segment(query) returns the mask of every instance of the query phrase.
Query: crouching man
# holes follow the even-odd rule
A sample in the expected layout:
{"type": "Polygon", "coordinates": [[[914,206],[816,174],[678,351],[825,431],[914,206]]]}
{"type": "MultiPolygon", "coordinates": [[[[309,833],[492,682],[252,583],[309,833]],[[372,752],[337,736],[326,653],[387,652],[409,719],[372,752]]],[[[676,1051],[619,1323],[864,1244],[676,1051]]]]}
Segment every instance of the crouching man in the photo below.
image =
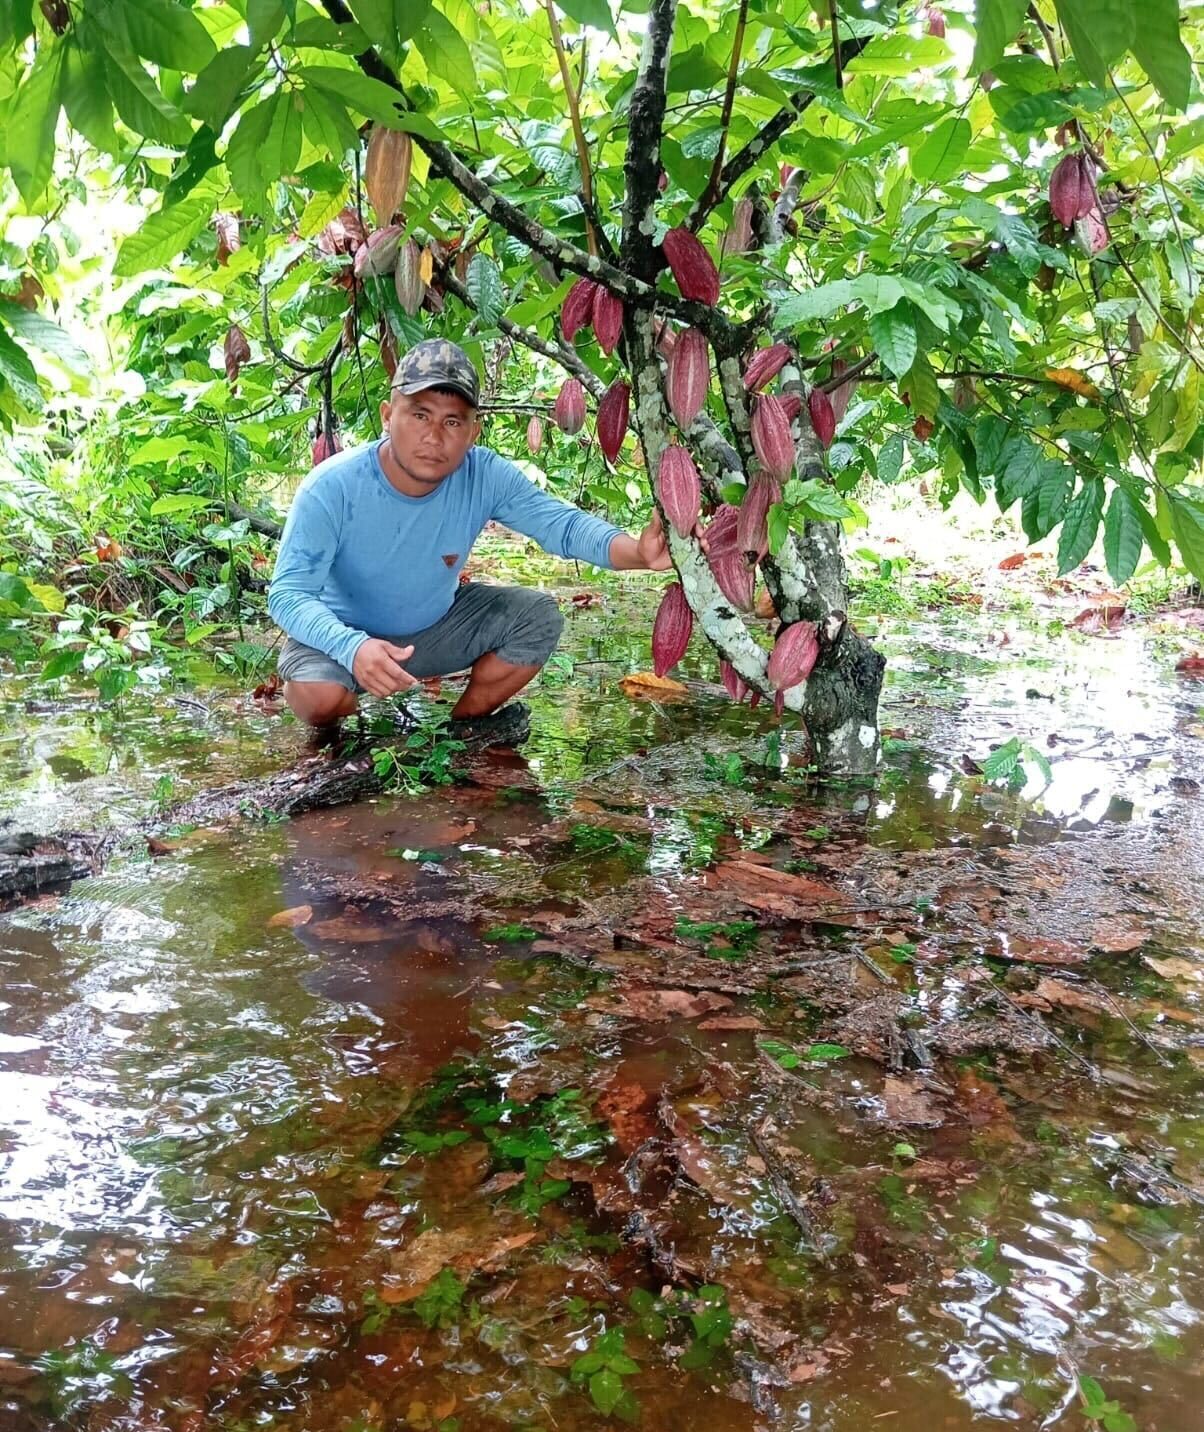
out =
{"type": "Polygon", "coordinates": [[[381,404],[384,440],[339,453],[320,464],[301,484],[288,517],[270,589],[269,612],[288,637],[278,662],[286,700],[298,718],[321,729],[355,712],[359,692],[387,698],[425,678],[470,669],[470,680],[452,710],[452,719],[488,729],[487,719],[533,679],[556,647],[563,621],[553,597],[546,592],[457,581],[474,542],[491,519],[536,540],[547,552],[614,569],[666,570],[671,562],[657,515],[637,538],[538,489],[509,461],[475,442],[480,433],[478,372],[462,349],[445,339],[421,341],[398,363],[388,401],[381,404]]]}

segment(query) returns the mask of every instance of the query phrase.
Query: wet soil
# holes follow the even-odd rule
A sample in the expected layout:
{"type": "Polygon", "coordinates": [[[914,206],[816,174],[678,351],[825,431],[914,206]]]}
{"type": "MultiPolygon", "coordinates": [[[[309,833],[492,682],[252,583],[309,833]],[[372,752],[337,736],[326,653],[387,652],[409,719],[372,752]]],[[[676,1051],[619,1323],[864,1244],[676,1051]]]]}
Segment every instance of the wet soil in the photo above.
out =
{"type": "MultiPolygon", "coordinates": [[[[1139,1428],[1192,1427],[1202,1366],[1204,1138],[1197,1115],[1204,1053],[1203,689],[1173,675],[1173,656],[1138,625],[1096,639],[1063,630],[1043,614],[959,606],[872,623],[889,657],[886,766],[875,786],[816,787],[796,730],[726,702],[703,656],[686,665],[689,699],[673,705],[627,701],[617,677],[647,666],[647,596],[616,583],[600,606],[571,605],[564,651],[532,694],[534,736],[522,753],[479,756],[459,785],[225,832],[180,829],[165,857],[131,849],[100,877],[0,919],[0,1428],[307,1430],[674,1427],[680,1429],[1086,1427],[1078,1379],[1095,1378],[1139,1428]],[[1012,736],[1030,749],[1012,790],[974,771],[1012,736]]],[[[301,743],[296,728],[215,687],[200,706],[163,697],[99,715],[83,696],[8,724],[0,754],[0,813],[41,829],[134,817],[209,783],[280,766],[301,743]]],[[[28,696],[12,682],[2,692],[12,716],[28,696]]]]}

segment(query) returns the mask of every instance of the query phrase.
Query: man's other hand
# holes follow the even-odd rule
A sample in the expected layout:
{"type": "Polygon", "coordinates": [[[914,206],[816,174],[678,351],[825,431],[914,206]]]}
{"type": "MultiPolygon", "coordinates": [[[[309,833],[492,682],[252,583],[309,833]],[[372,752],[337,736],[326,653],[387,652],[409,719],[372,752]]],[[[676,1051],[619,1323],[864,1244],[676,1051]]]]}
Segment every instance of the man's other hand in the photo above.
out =
{"type": "Polygon", "coordinates": [[[648,523],[641,533],[637,541],[637,550],[644,566],[647,570],[658,571],[668,570],[672,565],[666,538],[659,512],[655,508],[648,523]]]}
{"type": "Polygon", "coordinates": [[[377,697],[385,697],[407,689],[417,684],[417,679],[410,675],[401,664],[413,655],[414,646],[399,647],[383,639],[369,638],[358,647],[353,663],[353,676],[366,691],[377,697]]]}

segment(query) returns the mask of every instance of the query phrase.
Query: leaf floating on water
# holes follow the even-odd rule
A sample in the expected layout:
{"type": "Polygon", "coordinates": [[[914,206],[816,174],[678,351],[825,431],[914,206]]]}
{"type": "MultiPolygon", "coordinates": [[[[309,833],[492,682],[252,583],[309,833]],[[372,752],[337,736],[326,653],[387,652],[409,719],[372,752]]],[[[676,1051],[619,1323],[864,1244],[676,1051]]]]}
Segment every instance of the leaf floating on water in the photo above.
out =
{"type": "Polygon", "coordinates": [[[307,924],[312,918],[313,913],[312,906],[307,903],[280,911],[268,919],[267,924],[268,928],[296,928],[307,924]]]}
{"type": "Polygon", "coordinates": [[[706,991],[691,993],[684,990],[636,989],[609,992],[589,996],[582,1002],[588,1007],[608,1014],[656,1022],[677,1018],[692,1019],[719,1009],[730,1007],[732,1000],[723,995],[706,991]]]}
{"type": "Polygon", "coordinates": [[[1169,980],[1204,980],[1204,965],[1182,957],[1174,956],[1163,958],[1145,956],[1145,962],[1161,976],[1169,980]]]}
{"type": "Polygon", "coordinates": [[[936,1127],[944,1123],[944,1115],[933,1092],[927,1088],[922,1080],[914,1076],[886,1075],[882,1096],[887,1120],[893,1124],[921,1127],[936,1127]]]}
{"type": "Polygon", "coordinates": [[[689,695],[688,689],[684,684],[667,677],[658,677],[652,672],[640,672],[627,675],[620,680],[619,686],[624,695],[632,699],[663,701],[681,701],[687,699],[689,695]]]}
{"type": "Polygon", "coordinates": [[[1100,922],[1093,929],[1091,939],[1093,948],[1106,953],[1120,954],[1133,952],[1141,947],[1149,938],[1149,932],[1141,928],[1115,925],[1109,922],[1100,922]]]}

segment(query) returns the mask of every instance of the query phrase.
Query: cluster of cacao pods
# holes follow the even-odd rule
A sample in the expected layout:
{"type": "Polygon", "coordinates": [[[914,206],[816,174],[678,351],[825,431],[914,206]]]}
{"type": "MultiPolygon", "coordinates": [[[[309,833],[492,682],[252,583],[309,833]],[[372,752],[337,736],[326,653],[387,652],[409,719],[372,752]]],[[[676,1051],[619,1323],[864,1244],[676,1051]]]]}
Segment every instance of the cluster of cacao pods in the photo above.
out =
{"type": "Polygon", "coordinates": [[[624,311],[622,301],[604,286],[586,278],[580,278],[573,284],[563,303],[561,313],[561,330],[566,342],[572,343],[577,333],[583,329],[592,327],[602,352],[609,356],[617,345],[622,330],[624,311]]]}
{"type": "Polygon", "coordinates": [[[1088,153],[1077,151],[1063,155],[1052,171],[1049,186],[1050,209],[1056,221],[1066,227],[1074,227],[1076,237],[1086,253],[1091,257],[1107,246],[1109,237],[1096,184],[1095,163],[1088,153]]]}
{"type": "Polygon", "coordinates": [[[755,572],[740,544],[740,508],[724,503],[716,511],[706,530],[707,548],[707,560],[719,589],[736,610],[747,613],[753,609],[755,572]]]}

